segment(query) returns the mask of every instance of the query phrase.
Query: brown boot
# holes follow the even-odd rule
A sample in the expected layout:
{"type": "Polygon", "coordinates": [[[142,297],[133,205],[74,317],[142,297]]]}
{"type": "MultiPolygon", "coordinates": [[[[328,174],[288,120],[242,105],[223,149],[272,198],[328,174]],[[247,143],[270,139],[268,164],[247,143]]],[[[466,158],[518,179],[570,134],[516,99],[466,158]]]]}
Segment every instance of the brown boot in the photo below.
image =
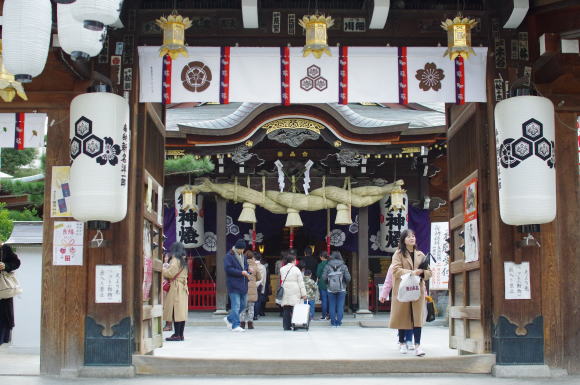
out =
{"type": "Polygon", "coordinates": [[[242,321],[241,323],[240,321],[240,327],[243,329],[247,328],[244,326],[246,326],[246,322],[242,321]]]}
{"type": "Polygon", "coordinates": [[[253,321],[248,321],[248,329],[254,329],[253,321]]]}

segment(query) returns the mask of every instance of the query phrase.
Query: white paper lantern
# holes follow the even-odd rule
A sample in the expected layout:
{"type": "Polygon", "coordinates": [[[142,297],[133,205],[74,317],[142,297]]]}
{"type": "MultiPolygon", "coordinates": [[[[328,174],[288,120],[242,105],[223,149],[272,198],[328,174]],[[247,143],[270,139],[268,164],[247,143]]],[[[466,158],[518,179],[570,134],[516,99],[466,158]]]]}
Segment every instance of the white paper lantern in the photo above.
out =
{"type": "Polygon", "coordinates": [[[2,26],[3,53],[4,65],[9,72],[15,75],[16,80],[25,83],[29,82],[43,71],[47,58],[50,42],[52,22],[52,9],[50,0],[5,0],[3,9],[2,26]]]}
{"type": "Polygon", "coordinates": [[[176,189],[175,194],[176,220],[176,233],[177,241],[183,243],[186,248],[195,248],[203,246],[205,237],[204,232],[204,221],[203,198],[202,194],[195,194],[194,204],[195,208],[186,210],[184,208],[184,191],[188,190],[190,186],[182,186],[176,189]]]}
{"type": "Polygon", "coordinates": [[[106,28],[101,31],[95,31],[84,28],[83,23],[75,19],[72,15],[72,5],[63,4],[59,4],[57,10],[58,35],[61,48],[73,58],[73,60],[84,59],[98,55],[101,51],[103,47],[103,42],[106,35],[106,28]]]}
{"type": "Polygon", "coordinates": [[[130,132],[129,127],[129,106],[127,100],[115,94],[103,92],[78,95],[72,102],[70,111],[71,165],[70,175],[71,211],[74,218],[81,221],[95,221],[118,222],[125,218],[127,210],[127,188],[128,184],[130,132]]]}
{"type": "Polygon", "coordinates": [[[555,134],[554,106],[549,99],[535,96],[517,96],[502,101],[495,106],[495,119],[500,213],[502,221],[509,225],[543,224],[553,221],[556,215],[556,185],[554,144],[555,134]]]}
{"type": "Polygon", "coordinates": [[[71,4],[73,16],[79,21],[83,22],[85,28],[98,31],[101,31],[105,25],[109,25],[115,23],[119,17],[122,4],[122,0],[77,0],[72,4],[71,4]]]}
{"type": "Polygon", "coordinates": [[[392,198],[390,194],[385,196],[379,201],[380,209],[380,216],[379,247],[381,251],[394,253],[397,250],[400,237],[402,231],[408,228],[408,198],[405,192],[402,196],[403,209],[391,209],[392,203],[392,198]]]}

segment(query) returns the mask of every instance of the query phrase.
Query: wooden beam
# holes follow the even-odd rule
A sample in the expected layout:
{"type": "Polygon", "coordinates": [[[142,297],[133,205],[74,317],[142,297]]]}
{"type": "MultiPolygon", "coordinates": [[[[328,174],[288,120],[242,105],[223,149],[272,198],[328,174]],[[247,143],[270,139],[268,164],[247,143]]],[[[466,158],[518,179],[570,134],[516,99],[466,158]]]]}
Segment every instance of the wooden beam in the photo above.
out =
{"type": "Polygon", "coordinates": [[[358,263],[358,302],[359,308],[356,314],[371,314],[368,309],[369,303],[368,278],[369,271],[368,260],[368,207],[361,207],[359,210],[359,221],[358,246],[358,251],[357,255],[358,263]]]}
{"type": "Polygon", "coordinates": [[[448,141],[475,115],[476,111],[476,103],[470,103],[466,105],[466,106],[453,121],[447,133],[447,137],[448,141]]]}
{"type": "Polygon", "coordinates": [[[463,180],[450,190],[449,195],[449,201],[451,202],[459,198],[463,194],[464,190],[466,184],[474,178],[478,178],[478,171],[476,170],[469,175],[465,178],[463,180]]]}
{"type": "Polygon", "coordinates": [[[468,262],[467,263],[463,260],[460,260],[450,263],[450,273],[453,274],[457,274],[466,271],[472,271],[477,270],[479,269],[481,264],[480,261],[468,262]]]}
{"type": "Polygon", "coordinates": [[[151,103],[145,103],[146,110],[148,115],[153,123],[155,127],[164,138],[166,133],[165,126],[165,125],[162,120],[161,117],[158,112],[151,103]]]}
{"type": "Polygon", "coordinates": [[[224,268],[224,258],[227,251],[226,240],[226,215],[227,201],[219,196],[216,196],[216,231],[217,239],[216,262],[216,313],[220,314],[226,312],[227,297],[226,278],[224,268]]]}
{"type": "Polygon", "coordinates": [[[453,306],[449,308],[449,316],[454,319],[481,319],[481,310],[480,306],[453,306]]]}

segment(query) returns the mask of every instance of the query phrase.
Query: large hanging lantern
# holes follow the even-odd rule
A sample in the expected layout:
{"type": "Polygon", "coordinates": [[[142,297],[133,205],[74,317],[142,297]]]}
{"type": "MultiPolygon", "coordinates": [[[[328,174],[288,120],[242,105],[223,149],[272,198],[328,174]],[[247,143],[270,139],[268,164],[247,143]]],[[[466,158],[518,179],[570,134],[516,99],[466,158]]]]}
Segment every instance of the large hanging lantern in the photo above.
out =
{"type": "Polygon", "coordinates": [[[256,224],[257,222],[255,211],[256,206],[253,204],[248,202],[244,202],[243,205],[242,211],[238,219],[239,222],[256,224]]]}
{"type": "Polygon", "coordinates": [[[554,144],[555,138],[555,127],[554,106],[548,98],[533,96],[516,96],[500,102],[495,108],[496,146],[497,151],[500,215],[503,222],[509,225],[543,224],[553,221],[556,215],[556,184],[554,144]]]}
{"type": "Polygon", "coordinates": [[[168,55],[174,60],[181,54],[185,57],[189,57],[185,45],[185,30],[191,27],[192,23],[189,18],[185,18],[180,15],[174,10],[171,15],[166,18],[162,17],[156,20],[157,25],[163,30],[163,46],[161,46],[159,51],[161,57],[168,55]]]}
{"type": "Polygon", "coordinates": [[[71,5],[74,18],[83,23],[85,28],[97,31],[102,31],[105,25],[110,25],[116,22],[119,17],[122,5],[122,0],[77,0],[71,5]]]}
{"type": "Polygon", "coordinates": [[[396,252],[400,237],[402,231],[408,228],[408,200],[405,191],[401,189],[402,193],[398,191],[382,198],[379,203],[380,207],[380,212],[379,249],[385,252],[396,252]]]}
{"type": "Polygon", "coordinates": [[[15,80],[24,83],[29,82],[43,71],[47,58],[50,43],[52,20],[52,9],[50,0],[4,0],[2,33],[4,65],[9,72],[15,75],[15,80]]]}
{"type": "Polygon", "coordinates": [[[72,5],[63,4],[59,4],[57,10],[57,19],[59,43],[62,49],[71,56],[73,60],[83,59],[87,60],[91,57],[97,56],[101,51],[103,47],[103,43],[106,33],[106,28],[102,31],[95,31],[84,28],[83,23],[74,18],[72,14],[72,5]]]}
{"type": "Polygon", "coordinates": [[[448,55],[452,61],[459,56],[463,57],[464,59],[468,58],[470,54],[476,55],[471,46],[471,30],[478,22],[474,19],[470,19],[459,14],[453,20],[449,19],[445,20],[441,25],[443,29],[447,31],[448,39],[448,49],[445,51],[444,56],[448,55]]]}
{"type": "Polygon", "coordinates": [[[305,57],[312,53],[316,58],[320,58],[324,52],[329,56],[331,56],[327,41],[327,29],[334,25],[334,21],[330,16],[326,17],[323,15],[306,15],[301,19],[299,21],[299,25],[305,29],[306,33],[306,43],[303,50],[303,56],[305,57]]]}
{"type": "Polygon", "coordinates": [[[129,169],[129,147],[130,143],[129,118],[129,106],[126,99],[115,94],[103,92],[97,92],[80,95],[73,99],[70,109],[70,147],[71,163],[70,178],[71,200],[71,213],[75,219],[86,222],[118,222],[125,218],[127,210],[127,192],[129,169]]]}
{"type": "Polygon", "coordinates": [[[185,248],[195,248],[203,246],[205,237],[204,222],[203,195],[193,193],[190,186],[182,186],[176,189],[175,194],[176,220],[176,233],[177,241],[183,243],[185,248]],[[188,200],[192,198],[191,202],[188,200]]]}
{"type": "Polygon", "coordinates": [[[10,102],[14,99],[16,95],[20,96],[24,100],[28,100],[23,87],[21,83],[16,81],[13,75],[7,71],[3,63],[3,58],[1,55],[2,48],[2,44],[0,40],[0,98],[5,102],[10,102]]]}

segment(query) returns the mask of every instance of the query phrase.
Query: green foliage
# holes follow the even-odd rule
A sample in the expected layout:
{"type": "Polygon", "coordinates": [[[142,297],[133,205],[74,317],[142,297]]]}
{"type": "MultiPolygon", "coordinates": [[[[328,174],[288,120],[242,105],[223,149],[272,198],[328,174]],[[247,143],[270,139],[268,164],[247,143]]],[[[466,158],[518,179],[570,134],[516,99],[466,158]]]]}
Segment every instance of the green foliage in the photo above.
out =
{"type": "Polygon", "coordinates": [[[5,242],[9,237],[13,229],[13,225],[12,221],[9,216],[9,210],[4,209],[5,204],[0,202],[0,241],[5,242]]]}
{"type": "Polygon", "coordinates": [[[199,176],[210,172],[214,170],[215,166],[210,159],[204,158],[200,159],[196,159],[191,155],[187,155],[180,158],[174,159],[170,159],[166,160],[164,165],[166,174],[170,174],[189,173],[199,176]]]}
{"type": "Polygon", "coordinates": [[[2,149],[0,161],[1,161],[1,166],[0,170],[13,176],[20,167],[29,165],[35,159],[37,154],[36,149],[32,148],[20,150],[11,149],[2,149]]]}
{"type": "Polygon", "coordinates": [[[45,184],[44,181],[32,182],[12,181],[7,180],[2,182],[0,186],[0,190],[9,195],[13,195],[30,194],[30,200],[34,205],[38,206],[43,205],[45,184]]]}
{"type": "Polygon", "coordinates": [[[0,241],[5,242],[10,236],[12,232],[13,228],[13,221],[40,221],[42,220],[35,209],[30,210],[26,209],[22,211],[9,210],[5,209],[5,203],[0,203],[0,241]]]}

